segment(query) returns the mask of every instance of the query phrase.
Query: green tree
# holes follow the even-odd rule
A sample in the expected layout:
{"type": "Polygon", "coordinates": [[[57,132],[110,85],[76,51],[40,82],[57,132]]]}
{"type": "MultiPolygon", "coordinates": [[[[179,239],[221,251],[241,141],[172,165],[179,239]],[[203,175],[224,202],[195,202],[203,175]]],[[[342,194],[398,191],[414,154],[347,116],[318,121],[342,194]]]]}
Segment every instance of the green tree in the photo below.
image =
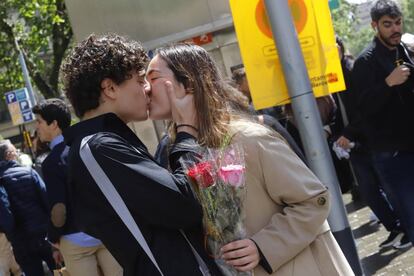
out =
{"type": "Polygon", "coordinates": [[[336,34],[340,36],[343,40],[348,50],[352,55],[357,56],[367,45],[372,38],[373,37],[373,33],[370,26],[364,26],[358,29],[358,25],[359,21],[356,17],[356,12],[357,6],[349,3],[345,0],[341,0],[339,8],[332,12],[333,23],[336,34]]]}
{"type": "Polygon", "coordinates": [[[66,52],[71,43],[73,35],[64,1],[65,0],[1,0],[0,11],[0,58],[0,94],[24,86],[24,82],[20,65],[18,61],[18,52],[15,45],[15,40],[18,42],[25,55],[27,66],[29,70],[32,82],[40,93],[46,98],[59,96],[58,81],[59,69],[66,52]]]}
{"type": "Polygon", "coordinates": [[[402,6],[404,17],[404,31],[409,33],[414,34],[414,12],[413,14],[414,8],[414,0],[404,0],[402,4],[402,6]]]}

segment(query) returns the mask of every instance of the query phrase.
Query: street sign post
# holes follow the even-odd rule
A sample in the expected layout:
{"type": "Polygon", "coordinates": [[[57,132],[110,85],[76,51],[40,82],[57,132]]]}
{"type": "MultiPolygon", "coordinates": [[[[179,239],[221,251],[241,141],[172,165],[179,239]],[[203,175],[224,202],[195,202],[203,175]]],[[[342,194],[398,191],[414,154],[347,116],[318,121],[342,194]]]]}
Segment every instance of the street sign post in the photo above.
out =
{"type": "Polygon", "coordinates": [[[27,122],[34,120],[34,116],[31,109],[32,107],[29,94],[26,88],[22,88],[16,90],[5,93],[6,102],[11,116],[13,125],[20,125],[27,122]]]}

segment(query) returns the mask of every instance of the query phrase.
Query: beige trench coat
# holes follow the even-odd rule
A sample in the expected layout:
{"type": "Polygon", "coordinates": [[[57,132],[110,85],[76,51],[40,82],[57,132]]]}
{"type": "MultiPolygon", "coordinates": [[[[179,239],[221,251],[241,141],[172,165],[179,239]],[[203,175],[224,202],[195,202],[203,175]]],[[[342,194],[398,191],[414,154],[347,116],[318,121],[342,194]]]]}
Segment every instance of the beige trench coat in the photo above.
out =
{"type": "MultiPolygon", "coordinates": [[[[326,221],[329,211],[330,200],[328,191],[317,178],[292,151],[281,137],[261,126],[238,122],[232,123],[234,136],[233,141],[242,143],[245,153],[247,194],[245,204],[246,217],[245,222],[248,234],[257,244],[271,268],[273,276],[317,276],[354,275],[348,263],[333,236],[326,221]]],[[[254,276],[262,276],[269,275],[260,264],[254,271],[254,276]]]]}

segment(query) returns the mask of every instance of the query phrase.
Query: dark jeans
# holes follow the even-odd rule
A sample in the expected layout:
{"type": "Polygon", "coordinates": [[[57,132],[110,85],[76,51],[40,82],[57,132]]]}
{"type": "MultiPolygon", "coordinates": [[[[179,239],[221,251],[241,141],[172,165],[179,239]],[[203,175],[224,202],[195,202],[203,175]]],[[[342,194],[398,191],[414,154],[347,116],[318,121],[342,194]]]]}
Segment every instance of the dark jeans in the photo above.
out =
{"type": "Polygon", "coordinates": [[[414,192],[414,153],[394,151],[392,152],[374,152],[373,157],[374,163],[384,181],[383,185],[387,195],[390,199],[391,204],[395,209],[401,221],[402,227],[406,230],[410,239],[414,244],[414,202],[413,198],[414,192]]]}
{"type": "Polygon", "coordinates": [[[351,157],[351,161],[358,184],[358,189],[363,200],[371,209],[375,214],[387,230],[388,231],[396,230],[399,223],[398,217],[392,208],[388,200],[384,195],[382,191],[383,185],[377,171],[374,166],[372,158],[369,153],[361,152],[352,152],[351,157]]]}
{"type": "Polygon", "coordinates": [[[16,260],[25,274],[27,276],[44,276],[42,261],[45,261],[51,271],[56,268],[52,253],[51,245],[43,238],[33,238],[31,239],[26,239],[24,240],[20,239],[12,244],[15,257],[16,260]]]}

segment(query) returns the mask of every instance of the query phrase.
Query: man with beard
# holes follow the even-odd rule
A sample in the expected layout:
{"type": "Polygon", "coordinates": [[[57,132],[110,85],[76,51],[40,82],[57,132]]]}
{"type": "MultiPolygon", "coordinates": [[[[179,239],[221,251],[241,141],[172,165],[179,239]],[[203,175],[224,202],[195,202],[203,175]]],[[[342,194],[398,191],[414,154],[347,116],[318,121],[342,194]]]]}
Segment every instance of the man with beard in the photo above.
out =
{"type": "Polygon", "coordinates": [[[414,94],[413,62],[410,58],[410,53],[406,46],[401,42],[403,23],[401,11],[395,2],[388,0],[377,0],[371,10],[372,26],[376,34],[371,44],[360,54],[355,63],[352,74],[353,85],[358,99],[358,108],[361,113],[363,122],[363,132],[367,139],[369,148],[372,152],[374,164],[384,181],[383,188],[400,218],[402,227],[409,235],[395,235],[394,248],[404,248],[410,246],[414,239],[414,204],[411,198],[414,190],[414,94]]]}

